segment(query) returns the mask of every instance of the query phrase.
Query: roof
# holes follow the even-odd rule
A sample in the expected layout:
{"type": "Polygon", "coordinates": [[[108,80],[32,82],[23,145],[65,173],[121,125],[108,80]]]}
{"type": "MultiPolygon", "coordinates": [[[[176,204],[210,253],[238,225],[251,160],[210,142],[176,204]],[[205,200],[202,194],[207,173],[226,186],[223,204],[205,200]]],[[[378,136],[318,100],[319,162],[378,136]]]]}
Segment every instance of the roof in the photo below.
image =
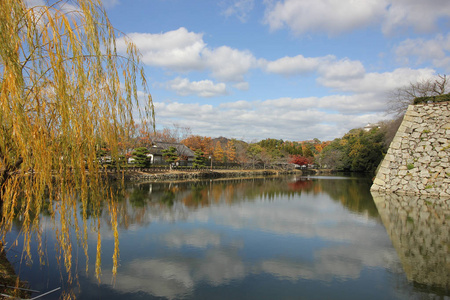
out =
{"type": "Polygon", "coordinates": [[[180,143],[178,143],[162,142],[156,141],[152,143],[154,144],[151,149],[149,149],[151,153],[156,154],[171,147],[175,147],[177,151],[178,155],[184,155],[188,157],[193,157],[196,155],[195,154],[191,149],[180,143]],[[156,150],[154,153],[152,149],[156,150]]]}

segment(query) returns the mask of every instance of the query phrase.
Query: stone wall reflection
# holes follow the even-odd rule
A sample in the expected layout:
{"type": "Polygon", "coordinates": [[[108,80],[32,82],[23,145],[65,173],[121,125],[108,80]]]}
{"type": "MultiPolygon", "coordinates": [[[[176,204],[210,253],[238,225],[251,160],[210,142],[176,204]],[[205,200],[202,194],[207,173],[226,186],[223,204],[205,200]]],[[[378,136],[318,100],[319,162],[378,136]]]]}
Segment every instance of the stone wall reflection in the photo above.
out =
{"type": "Polygon", "coordinates": [[[382,194],[374,193],[373,197],[383,222],[401,261],[405,272],[409,280],[429,286],[446,289],[450,289],[450,199],[426,198],[418,196],[403,196],[391,194],[382,194]]]}

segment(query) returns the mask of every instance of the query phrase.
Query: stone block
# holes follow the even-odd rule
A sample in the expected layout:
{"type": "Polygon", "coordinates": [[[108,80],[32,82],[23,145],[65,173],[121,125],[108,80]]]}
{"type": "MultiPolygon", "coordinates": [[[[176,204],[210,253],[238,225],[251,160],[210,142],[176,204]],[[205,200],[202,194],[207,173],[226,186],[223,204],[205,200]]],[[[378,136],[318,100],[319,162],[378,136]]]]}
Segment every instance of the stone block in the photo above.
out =
{"type": "Polygon", "coordinates": [[[390,146],[392,149],[399,149],[401,148],[401,144],[397,142],[392,142],[390,146]]]}
{"type": "Polygon", "coordinates": [[[401,170],[398,172],[398,176],[402,176],[401,177],[405,176],[408,172],[407,170],[401,170]]]}
{"type": "Polygon", "coordinates": [[[413,132],[411,135],[412,138],[416,139],[420,138],[421,134],[422,133],[417,132],[413,132]]]}
{"type": "Polygon", "coordinates": [[[418,161],[420,163],[427,164],[431,162],[431,160],[430,156],[425,156],[421,157],[418,161]]]}
{"type": "Polygon", "coordinates": [[[380,167],[379,172],[379,173],[384,175],[385,177],[385,175],[390,173],[390,169],[384,167],[380,167]]]}
{"type": "Polygon", "coordinates": [[[385,160],[389,162],[389,161],[393,161],[395,160],[394,156],[390,154],[386,154],[384,158],[384,160],[385,160]]]}
{"type": "Polygon", "coordinates": [[[372,183],[375,185],[381,186],[380,187],[385,185],[385,182],[378,178],[375,178],[374,182],[372,183]]]}

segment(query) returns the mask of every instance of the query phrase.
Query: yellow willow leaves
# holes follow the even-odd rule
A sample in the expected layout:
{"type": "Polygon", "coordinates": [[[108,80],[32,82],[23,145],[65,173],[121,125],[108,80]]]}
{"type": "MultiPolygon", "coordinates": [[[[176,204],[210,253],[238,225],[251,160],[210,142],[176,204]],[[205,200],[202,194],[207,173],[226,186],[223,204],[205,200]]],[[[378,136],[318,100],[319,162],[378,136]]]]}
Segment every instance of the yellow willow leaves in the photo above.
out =
{"type": "Polygon", "coordinates": [[[114,236],[114,244],[113,263],[113,268],[112,272],[114,276],[117,272],[117,268],[119,259],[119,239],[118,226],[118,222],[117,203],[111,203],[109,209],[111,213],[111,225],[113,230],[114,236]]]}
{"type": "MultiPolygon", "coordinates": [[[[95,270],[96,277],[100,282],[101,270],[101,243],[100,224],[100,220],[98,223],[97,246],[97,249],[96,247],[97,253],[96,257],[95,270]]],[[[116,267],[118,266],[114,266],[113,271],[116,267]]]]}
{"type": "MultiPolygon", "coordinates": [[[[97,254],[95,271],[99,277],[101,258],[101,243],[100,218],[106,215],[114,233],[115,247],[113,258],[113,273],[117,272],[118,256],[117,205],[114,193],[105,193],[108,183],[97,160],[96,151],[99,145],[107,145],[114,161],[127,150],[121,147],[133,133],[138,117],[141,124],[154,126],[154,112],[139,54],[135,46],[128,41],[125,55],[117,52],[115,30],[109,22],[100,0],[55,1],[51,6],[26,6],[29,1],[11,0],[0,0],[0,193],[2,238],[11,228],[15,219],[20,217],[27,259],[31,259],[30,240],[33,233],[41,242],[40,215],[43,211],[53,219],[61,256],[60,261],[64,263],[66,273],[71,274],[73,262],[73,240],[81,243],[86,257],[86,271],[88,267],[88,236],[90,231],[97,233],[97,254]],[[144,100],[137,98],[139,94],[146,95],[144,100]],[[108,213],[101,212],[103,206],[108,208],[108,213]]],[[[40,241],[39,252],[44,252],[40,241]]]]}

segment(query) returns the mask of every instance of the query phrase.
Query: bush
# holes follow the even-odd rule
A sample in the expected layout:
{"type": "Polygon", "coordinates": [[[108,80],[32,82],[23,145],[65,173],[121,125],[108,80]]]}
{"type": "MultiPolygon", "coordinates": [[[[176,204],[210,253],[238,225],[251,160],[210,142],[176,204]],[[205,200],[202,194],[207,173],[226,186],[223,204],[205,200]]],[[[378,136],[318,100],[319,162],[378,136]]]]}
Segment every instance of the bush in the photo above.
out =
{"type": "Polygon", "coordinates": [[[444,95],[425,97],[418,97],[414,99],[414,103],[415,105],[418,104],[428,103],[433,102],[431,103],[445,102],[450,101],[450,93],[444,95]]]}

